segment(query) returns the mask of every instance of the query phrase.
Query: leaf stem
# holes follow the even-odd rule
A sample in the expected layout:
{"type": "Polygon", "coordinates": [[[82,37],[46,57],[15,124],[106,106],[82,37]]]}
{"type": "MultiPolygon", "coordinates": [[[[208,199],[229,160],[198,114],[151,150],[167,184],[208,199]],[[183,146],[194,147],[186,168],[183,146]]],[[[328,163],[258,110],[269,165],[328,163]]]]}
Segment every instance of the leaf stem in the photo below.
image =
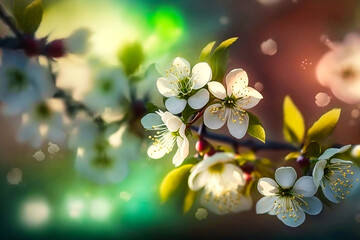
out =
{"type": "Polygon", "coordinates": [[[0,18],[9,28],[15,35],[18,39],[20,41],[22,41],[24,37],[23,35],[18,29],[12,19],[6,12],[3,6],[0,3],[0,18]]]}

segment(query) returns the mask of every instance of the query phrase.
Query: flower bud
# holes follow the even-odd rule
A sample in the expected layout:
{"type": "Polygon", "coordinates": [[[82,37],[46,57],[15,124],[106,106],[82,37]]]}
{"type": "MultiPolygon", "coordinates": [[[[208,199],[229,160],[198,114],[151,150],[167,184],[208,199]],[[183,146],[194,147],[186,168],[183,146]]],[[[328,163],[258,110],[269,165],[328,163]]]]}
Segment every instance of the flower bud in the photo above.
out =
{"type": "Polygon", "coordinates": [[[210,157],[210,156],[214,155],[217,151],[212,147],[210,147],[209,151],[204,154],[204,158],[210,157]]]}
{"type": "Polygon", "coordinates": [[[40,42],[36,39],[32,37],[25,37],[23,41],[23,47],[25,52],[28,57],[36,56],[40,54],[41,50],[40,42]]]}
{"type": "Polygon", "coordinates": [[[198,141],[196,142],[195,147],[196,151],[200,153],[205,153],[208,149],[209,151],[209,147],[210,147],[208,142],[204,139],[200,137],[198,141]]]}
{"type": "Polygon", "coordinates": [[[245,172],[243,176],[244,176],[244,179],[246,183],[248,183],[253,180],[253,178],[252,174],[247,173],[245,172]]]}
{"type": "Polygon", "coordinates": [[[252,175],[251,174],[255,169],[255,167],[253,163],[249,162],[245,162],[240,168],[242,169],[244,173],[248,174],[252,175]]]}
{"type": "Polygon", "coordinates": [[[304,156],[302,155],[301,155],[297,157],[296,161],[299,165],[299,166],[303,168],[309,166],[310,164],[310,160],[304,156]]]}
{"type": "Polygon", "coordinates": [[[64,56],[66,52],[65,51],[64,40],[62,39],[58,39],[60,40],[55,40],[47,44],[46,51],[47,56],[54,58],[64,57],[62,56],[64,56]]]}

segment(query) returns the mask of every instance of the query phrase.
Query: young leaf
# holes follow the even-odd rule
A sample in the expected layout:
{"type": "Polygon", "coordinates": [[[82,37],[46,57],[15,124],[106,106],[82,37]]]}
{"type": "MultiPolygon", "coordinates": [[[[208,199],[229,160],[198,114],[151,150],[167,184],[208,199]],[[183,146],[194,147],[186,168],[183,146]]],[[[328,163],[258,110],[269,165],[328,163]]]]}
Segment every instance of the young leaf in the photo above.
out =
{"type": "Polygon", "coordinates": [[[285,159],[286,161],[293,160],[297,159],[298,156],[299,158],[300,154],[299,152],[291,152],[285,156],[285,159]]]}
{"type": "Polygon", "coordinates": [[[266,135],[265,132],[264,127],[263,129],[262,125],[259,120],[256,116],[249,112],[247,112],[249,116],[249,122],[248,131],[247,129],[248,134],[257,139],[263,142],[265,142],[266,135]]]}
{"type": "Polygon", "coordinates": [[[209,43],[203,48],[203,50],[201,52],[199,59],[200,61],[204,61],[208,62],[210,58],[211,54],[211,53],[216,42],[214,41],[209,43]]]}
{"type": "Polygon", "coordinates": [[[286,96],[284,100],[283,108],[284,120],[283,132],[285,140],[290,143],[295,144],[299,144],[303,141],[305,130],[305,126],[303,117],[301,113],[289,96],[286,96]]]}
{"type": "Polygon", "coordinates": [[[160,196],[162,201],[165,202],[169,197],[177,188],[184,179],[189,173],[190,170],[193,166],[193,164],[186,164],[182,166],[173,170],[166,175],[162,182],[160,186],[160,196]]]}
{"type": "Polygon", "coordinates": [[[341,110],[336,108],[331,110],[320,117],[312,126],[308,131],[307,134],[307,139],[311,140],[312,141],[319,141],[323,140],[331,134],[336,126],[338,122],[340,116],[341,110]]]}
{"type": "Polygon", "coordinates": [[[194,202],[195,198],[196,192],[191,190],[192,189],[188,189],[187,193],[184,200],[183,212],[185,213],[189,211],[191,208],[194,202]]]}
{"type": "Polygon", "coordinates": [[[237,37],[233,37],[233,38],[228,39],[221,43],[214,51],[214,52],[211,57],[210,61],[210,65],[213,72],[213,80],[215,80],[221,82],[225,74],[227,67],[228,63],[229,51],[229,47],[238,39],[237,37]]]}
{"type": "Polygon", "coordinates": [[[118,58],[119,60],[122,64],[126,75],[129,76],[135,73],[143,62],[145,57],[143,51],[142,45],[138,42],[132,42],[134,43],[129,43],[125,45],[119,50],[118,54],[118,58]]]}
{"type": "Polygon", "coordinates": [[[321,152],[321,147],[317,142],[313,141],[306,143],[305,145],[302,149],[302,155],[303,155],[308,158],[317,157],[319,157],[321,152]]]}
{"type": "Polygon", "coordinates": [[[33,34],[34,34],[40,25],[43,15],[43,8],[42,1],[40,0],[35,0],[26,7],[24,12],[23,21],[22,21],[20,26],[19,26],[24,33],[33,34]]]}

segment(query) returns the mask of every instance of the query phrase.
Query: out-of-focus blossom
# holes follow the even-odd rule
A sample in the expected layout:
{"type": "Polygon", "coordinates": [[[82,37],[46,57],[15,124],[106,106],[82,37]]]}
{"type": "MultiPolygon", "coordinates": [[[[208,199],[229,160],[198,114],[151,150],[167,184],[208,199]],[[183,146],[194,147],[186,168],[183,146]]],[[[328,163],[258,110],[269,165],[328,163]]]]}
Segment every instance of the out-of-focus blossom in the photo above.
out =
{"type": "Polygon", "coordinates": [[[257,189],[264,197],[259,200],[256,205],[256,214],[262,214],[267,213],[270,215],[276,215],[278,219],[288,226],[292,227],[296,227],[302,224],[305,220],[305,213],[312,215],[318,215],[322,209],[322,204],[320,200],[314,196],[317,190],[312,177],[308,176],[303,176],[296,181],[297,177],[296,171],[291,167],[279,167],[275,173],[275,181],[270,178],[261,178],[258,182],[257,189]]]}
{"type": "Polygon", "coordinates": [[[41,100],[44,98],[53,96],[55,90],[54,85],[51,80],[49,72],[35,61],[35,59],[29,59],[21,50],[11,50],[3,49],[0,70],[0,101],[4,103],[4,107],[3,112],[8,115],[15,115],[20,114],[29,108],[32,104],[41,100]]]}
{"type": "Polygon", "coordinates": [[[147,149],[148,156],[154,159],[158,159],[171,152],[176,143],[178,148],[174,156],[172,161],[175,166],[181,165],[184,160],[188,155],[189,151],[189,142],[185,134],[186,125],[182,121],[179,117],[175,116],[169,112],[163,112],[159,110],[155,113],[150,113],[141,119],[141,123],[145,129],[155,131],[154,135],[149,137],[154,141],[152,145],[147,149]]]}
{"type": "Polygon", "coordinates": [[[351,155],[355,158],[360,158],[360,145],[355,145],[357,146],[354,146],[351,152],[351,155]]]}
{"type": "Polygon", "coordinates": [[[277,50],[277,44],[273,39],[269,39],[261,43],[260,47],[263,54],[271,56],[276,54],[277,50]]]}
{"type": "Polygon", "coordinates": [[[126,98],[126,96],[129,91],[127,84],[127,80],[125,76],[121,71],[117,69],[101,68],[94,74],[92,81],[92,87],[89,92],[85,95],[84,102],[91,108],[101,113],[102,112],[109,108],[120,108],[126,98]]]}
{"type": "Polygon", "coordinates": [[[33,154],[33,156],[35,159],[35,160],[39,161],[43,161],[45,158],[45,154],[40,150],[36,152],[33,154]]]}
{"type": "Polygon", "coordinates": [[[47,202],[43,199],[39,197],[35,197],[26,201],[22,207],[21,212],[21,219],[22,221],[27,227],[36,228],[40,227],[46,224],[49,218],[50,218],[51,212],[50,208],[47,202]]]}
{"type": "Polygon", "coordinates": [[[242,191],[246,183],[244,177],[243,171],[237,166],[232,163],[235,157],[233,153],[217,153],[212,156],[206,158],[192,168],[188,181],[189,188],[194,191],[197,191],[204,188],[201,198],[201,204],[211,211],[217,214],[226,214],[232,212],[238,212],[248,210],[252,207],[252,198],[243,194],[242,191]]]}
{"type": "Polygon", "coordinates": [[[45,140],[49,140],[53,142],[60,143],[64,142],[66,135],[65,122],[66,116],[64,113],[64,106],[62,100],[51,99],[50,100],[42,101],[35,104],[26,112],[22,116],[22,122],[18,134],[18,140],[21,142],[28,142],[32,147],[36,148],[40,147],[45,140]]]}
{"type": "Polygon", "coordinates": [[[14,185],[18,185],[22,180],[22,170],[18,168],[14,168],[12,169],[8,172],[7,177],[8,183],[14,185]]]}
{"type": "Polygon", "coordinates": [[[48,145],[48,151],[50,154],[54,154],[60,151],[60,149],[58,145],[51,142],[49,142],[48,145]]]}
{"type": "Polygon", "coordinates": [[[171,68],[166,72],[166,76],[158,78],[157,83],[157,87],[159,91],[163,96],[168,98],[165,103],[166,108],[173,114],[177,114],[183,111],[188,103],[192,109],[200,109],[206,105],[209,100],[209,92],[202,88],[212,79],[212,71],[208,63],[202,62],[195,65],[192,69],[192,73],[190,75],[190,65],[188,61],[182,58],[178,57],[174,59],[174,60],[171,68]]]}
{"type": "Polygon", "coordinates": [[[360,35],[356,33],[349,33],[341,43],[333,44],[332,49],[323,55],[323,56],[318,63],[316,70],[317,80],[323,85],[329,87],[337,98],[347,103],[352,104],[360,102],[360,35]]]}
{"type": "Polygon", "coordinates": [[[360,117],[360,110],[358,109],[353,109],[351,112],[351,114],[352,118],[356,119],[360,117]]]}
{"type": "Polygon", "coordinates": [[[195,218],[200,221],[203,220],[205,220],[206,219],[208,214],[207,209],[203,208],[198,208],[195,214],[195,218]]]}
{"type": "Polygon", "coordinates": [[[227,91],[221,83],[213,81],[208,84],[209,91],[221,102],[210,105],[205,111],[204,116],[204,124],[211,129],[219,129],[224,125],[226,121],[230,134],[236,138],[240,139],[246,134],[249,122],[249,117],[246,110],[256,106],[263,97],[259,92],[251,87],[248,87],[248,77],[245,71],[241,69],[233,69],[226,77],[227,91]]]}
{"type": "Polygon", "coordinates": [[[76,126],[72,132],[69,143],[71,148],[75,148],[77,152],[75,163],[75,167],[81,174],[98,183],[99,184],[108,184],[120,182],[125,178],[128,172],[128,161],[137,159],[139,155],[138,145],[140,145],[140,141],[129,133],[128,133],[126,125],[122,126],[116,130],[113,128],[108,129],[104,132],[99,130],[96,124],[89,119],[79,118],[76,123],[76,126]]]}
{"type": "Polygon", "coordinates": [[[352,145],[347,145],[339,149],[335,148],[329,148],[319,157],[317,162],[313,170],[313,176],[314,182],[317,187],[321,186],[321,188],[326,198],[332,202],[337,203],[341,200],[345,199],[356,187],[358,184],[360,176],[360,172],[358,167],[354,166],[352,161],[347,161],[343,160],[333,157],[335,155],[347,151],[352,145]]]}
{"type": "Polygon", "coordinates": [[[315,97],[315,101],[316,105],[320,107],[324,107],[328,105],[329,104],[331,99],[329,95],[325,93],[319,92],[315,97]]]}

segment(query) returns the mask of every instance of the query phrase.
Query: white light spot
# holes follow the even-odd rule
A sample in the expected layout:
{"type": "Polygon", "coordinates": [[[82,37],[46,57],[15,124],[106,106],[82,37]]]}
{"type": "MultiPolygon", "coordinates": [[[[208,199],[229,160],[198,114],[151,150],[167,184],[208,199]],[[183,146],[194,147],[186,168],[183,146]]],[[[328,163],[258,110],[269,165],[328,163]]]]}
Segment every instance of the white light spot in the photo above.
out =
{"type": "Polygon", "coordinates": [[[360,158],[360,145],[355,145],[357,146],[354,146],[351,152],[352,157],[356,158],[360,158]]]}
{"type": "Polygon", "coordinates": [[[256,82],[254,86],[257,91],[262,92],[264,88],[264,85],[260,82],[256,82]]]}
{"type": "Polygon", "coordinates": [[[280,0],[257,0],[260,4],[268,6],[277,4],[278,3],[282,1],[280,0]]]}
{"type": "Polygon", "coordinates": [[[269,39],[261,43],[260,47],[263,54],[271,56],[275,54],[276,54],[277,50],[277,44],[273,39],[269,39]]]}
{"type": "Polygon", "coordinates": [[[130,193],[126,192],[120,192],[120,194],[119,195],[122,200],[127,201],[131,200],[132,196],[130,193]]]}
{"type": "Polygon", "coordinates": [[[353,109],[351,112],[351,114],[352,118],[356,119],[360,117],[360,110],[356,109],[353,109]]]}
{"type": "Polygon", "coordinates": [[[45,154],[40,150],[36,152],[33,154],[33,157],[38,161],[43,161],[45,158],[45,154]]]}
{"type": "Polygon", "coordinates": [[[110,205],[108,201],[104,199],[96,199],[92,201],[90,207],[90,216],[94,219],[99,220],[103,220],[107,218],[110,213],[111,210],[110,205]]]}
{"type": "Polygon", "coordinates": [[[8,183],[14,185],[18,185],[22,180],[22,170],[18,168],[14,168],[10,170],[7,175],[7,179],[8,183]]]}
{"type": "Polygon", "coordinates": [[[208,214],[208,213],[207,209],[203,208],[198,208],[195,214],[195,218],[200,221],[206,219],[208,214]]]}
{"type": "Polygon", "coordinates": [[[84,207],[84,202],[78,199],[73,199],[68,201],[68,213],[71,218],[78,218],[82,215],[84,207]]]}
{"type": "Polygon", "coordinates": [[[304,59],[301,63],[300,67],[304,70],[308,67],[308,66],[314,64],[310,61],[307,60],[309,59],[304,59]]]}
{"type": "Polygon", "coordinates": [[[315,97],[315,101],[316,105],[320,107],[324,107],[328,105],[330,103],[331,99],[329,95],[325,93],[321,92],[319,92],[315,97]]]}
{"type": "Polygon", "coordinates": [[[50,154],[54,154],[60,151],[60,149],[58,145],[51,142],[49,142],[48,145],[48,151],[50,154]]]}
{"type": "Polygon", "coordinates": [[[21,218],[24,224],[29,227],[34,227],[34,228],[42,226],[48,221],[50,214],[50,209],[48,205],[45,200],[37,198],[27,200],[24,204],[21,211],[21,218]]]}
{"type": "Polygon", "coordinates": [[[230,22],[229,21],[228,17],[224,16],[222,16],[222,18],[221,16],[219,20],[220,24],[225,25],[226,25],[230,22]]]}

